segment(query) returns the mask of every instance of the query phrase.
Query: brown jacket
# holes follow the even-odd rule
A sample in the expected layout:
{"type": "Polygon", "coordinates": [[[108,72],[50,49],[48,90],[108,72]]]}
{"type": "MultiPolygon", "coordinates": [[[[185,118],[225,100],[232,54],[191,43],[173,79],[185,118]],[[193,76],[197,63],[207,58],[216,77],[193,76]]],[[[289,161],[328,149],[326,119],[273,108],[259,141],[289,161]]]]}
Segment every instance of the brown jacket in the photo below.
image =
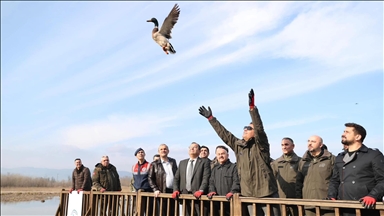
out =
{"type": "Polygon", "coordinates": [[[88,168],[82,165],[78,171],[77,168],[74,169],[72,175],[72,189],[76,190],[81,189],[84,191],[89,191],[91,190],[92,182],[90,171],[88,168]]]}
{"type": "MultiPolygon", "coordinates": [[[[163,166],[162,161],[160,158],[159,160],[153,161],[149,170],[148,177],[149,184],[153,191],[157,191],[158,190],[163,193],[167,192],[166,191],[166,173],[163,166]]],[[[172,166],[172,170],[174,177],[177,170],[177,164],[175,159],[168,157],[169,162],[172,166]]],[[[173,182],[172,185],[169,189],[173,189],[173,182]]]]}
{"type": "Polygon", "coordinates": [[[328,190],[330,179],[332,175],[333,171],[333,167],[335,160],[335,156],[326,150],[322,150],[322,153],[316,157],[312,157],[308,151],[306,151],[299,163],[298,173],[296,180],[296,198],[311,199],[323,199],[327,197],[328,190]]]}
{"type": "Polygon", "coordinates": [[[114,165],[110,164],[106,167],[105,167],[101,165],[103,164],[99,163],[95,165],[95,168],[92,177],[93,185],[93,189],[99,191],[103,188],[107,190],[108,191],[121,191],[122,189],[121,187],[119,175],[114,165]]]}
{"type": "Polygon", "coordinates": [[[242,195],[252,197],[264,197],[269,196],[278,191],[275,177],[273,175],[272,169],[270,165],[270,155],[268,139],[263,127],[263,125],[257,108],[255,107],[250,113],[255,132],[255,137],[247,141],[238,138],[230,132],[214,117],[209,121],[220,138],[235,152],[238,171],[240,178],[240,184],[242,195]]]}
{"type": "Polygon", "coordinates": [[[279,198],[296,198],[295,189],[296,182],[296,178],[298,170],[299,161],[301,160],[301,157],[299,157],[293,152],[290,159],[286,160],[283,155],[277,159],[272,162],[271,161],[272,170],[273,168],[273,173],[277,181],[279,193],[279,198]]]}

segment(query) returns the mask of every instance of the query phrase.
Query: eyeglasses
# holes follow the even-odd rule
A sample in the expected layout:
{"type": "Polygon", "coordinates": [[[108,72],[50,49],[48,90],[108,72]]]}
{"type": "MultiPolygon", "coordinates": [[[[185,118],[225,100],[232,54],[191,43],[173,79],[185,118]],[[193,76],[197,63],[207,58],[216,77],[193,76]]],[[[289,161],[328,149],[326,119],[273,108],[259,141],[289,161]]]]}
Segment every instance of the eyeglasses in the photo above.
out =
{"type": "Polygon", "coordinates": [[[108,162],[110,160],[103,160],[103,162],[108,162]]]}
{"type": "Polygon", "coordinates": [[[252,130],[254,129],[250,126],[244,126],[244,130],[252,130]]]}

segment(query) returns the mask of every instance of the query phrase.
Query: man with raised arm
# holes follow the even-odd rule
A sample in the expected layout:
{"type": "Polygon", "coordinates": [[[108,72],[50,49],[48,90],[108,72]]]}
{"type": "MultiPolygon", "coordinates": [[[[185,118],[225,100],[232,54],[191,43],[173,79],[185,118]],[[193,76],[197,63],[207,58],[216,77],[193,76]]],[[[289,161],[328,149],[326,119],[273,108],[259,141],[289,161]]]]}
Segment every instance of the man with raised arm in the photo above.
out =
{"type": "MultiPolygon", "coordinates": [[[[252,121],[249,125],[244,127],[243,134],[243,138],[239,139],[230,132],[212,115],[212,110],[208,106],[208,110],[203,106],[199,108],[199,113],[208,119],[210,123],[220,138],[235,152],[238,171],[241,177],[240,179],[241,195],[258,198],[267,197],[279,198],[278,193],[277,183],[270,164],[270,147],[267,136],[264,130],[262,122],[257,108],[254,103],[254,92],[252,88],[248,95],[249,97],[249,110],[252,121]]],[[[257,216],[267,214],[266,204],[256,204],[257,216]]],[[[271,216],[280,216],[280,209],[279,205],[271,205],[272,209],[271,216]]],[[[254,216],[252,204],[248,204],[247,208],[250,215],[254,216]]]]}

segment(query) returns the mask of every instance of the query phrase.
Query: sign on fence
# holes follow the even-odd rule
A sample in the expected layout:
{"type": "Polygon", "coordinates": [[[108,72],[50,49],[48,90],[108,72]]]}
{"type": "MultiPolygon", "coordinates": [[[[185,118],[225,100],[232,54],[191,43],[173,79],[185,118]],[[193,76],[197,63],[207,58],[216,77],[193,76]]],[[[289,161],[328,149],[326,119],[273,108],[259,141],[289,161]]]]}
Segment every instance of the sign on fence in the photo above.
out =
{"type": "Polygon", "coordinates": [[[67,216],[81,216],[82,208],[83,191],[80,191],[78,194],[77,191],[73,191],[73,192],[69,194],[68,207],[67,212],[67,216]]]}

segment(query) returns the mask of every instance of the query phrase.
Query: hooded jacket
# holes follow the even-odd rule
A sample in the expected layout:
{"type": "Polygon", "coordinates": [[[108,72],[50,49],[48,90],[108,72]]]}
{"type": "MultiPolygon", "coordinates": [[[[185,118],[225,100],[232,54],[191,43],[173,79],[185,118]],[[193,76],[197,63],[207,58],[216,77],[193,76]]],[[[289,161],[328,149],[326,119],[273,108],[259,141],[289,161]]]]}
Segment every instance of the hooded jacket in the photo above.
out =
{"type": "Polygon", "coordinates": [[[95,189],[99,192],[103,187],[107,191],[122,191],[118,172],[117,171],[115,166],[111,164],[105,167],[100,163],[96,163],[94,171],[92,177],[93,185],[93,189],[95,189]]]}

